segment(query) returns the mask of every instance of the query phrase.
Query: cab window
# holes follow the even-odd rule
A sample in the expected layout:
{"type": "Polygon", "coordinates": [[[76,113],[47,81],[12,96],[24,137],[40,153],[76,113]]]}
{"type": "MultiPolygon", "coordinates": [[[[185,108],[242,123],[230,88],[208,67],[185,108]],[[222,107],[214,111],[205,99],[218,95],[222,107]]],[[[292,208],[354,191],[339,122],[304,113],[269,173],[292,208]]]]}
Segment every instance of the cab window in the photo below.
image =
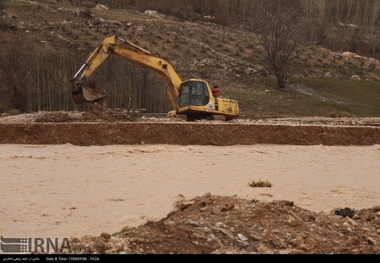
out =
{"type": "Polygon", "coordinates": [[[190,81],[192,82],[186,82],[181,85],[180,89],[179,108],[191,105],[194,106],[199,106],[206,105],[209,101],[209,96],[207,88],[205,83],[201,82],[196,82],[190,81]]]}

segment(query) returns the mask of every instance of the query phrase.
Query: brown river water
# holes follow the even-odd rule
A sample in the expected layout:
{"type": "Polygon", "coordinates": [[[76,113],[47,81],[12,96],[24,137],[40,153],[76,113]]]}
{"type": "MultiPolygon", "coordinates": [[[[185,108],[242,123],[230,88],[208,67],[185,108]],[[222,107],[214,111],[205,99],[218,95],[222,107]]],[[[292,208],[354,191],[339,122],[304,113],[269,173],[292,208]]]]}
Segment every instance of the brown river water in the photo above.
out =
{"type": "Polygon", "coordinates": [[[349,207],[353,209],[369,208],[380,204],[380,146],[299,146],[277,145],[225,146],[127,145],[81,147],[68,145],[0,145],[0,178],[1,182],[0,201],[0,234],[4,237],[81,237],[87,235],[100,235],[103,231],[112,234],[119,231],[125,226],[134,227],[144,223],[148,220],[158,220],[166,216],[173,208],[174,203],[183,196],[189,199],[209,193],[213,195],[234,196],[265,201],[278,200],[294,201],[295,205],[317,212],[329,212],[335,208],[349,207]],[[251,188],[248,183],[259,180],[269,181],[274,185],[270,188],[251,188]]]}

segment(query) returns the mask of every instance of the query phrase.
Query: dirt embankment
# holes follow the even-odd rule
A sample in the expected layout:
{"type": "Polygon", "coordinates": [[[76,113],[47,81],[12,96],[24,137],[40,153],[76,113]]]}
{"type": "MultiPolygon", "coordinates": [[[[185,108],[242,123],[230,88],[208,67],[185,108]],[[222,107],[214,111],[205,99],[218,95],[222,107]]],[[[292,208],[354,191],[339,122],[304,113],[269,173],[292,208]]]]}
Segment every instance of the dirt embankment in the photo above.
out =
{"type": "Polygon", "coordinates": [[[222,146],[230,145],[277,144],[302,145],[369,145],[380,144],[380,118],[306,118],[251,120],[247,119],[237,119],[226,123],[222,121],[208,121],[186,122],[179,118],[172,119],[164,118],[132,117],[120,111],[105,111],[96,114],[89,112],[58,112],[26,114],[0,118],[0,143],[5,144],[13,143],[20,144],[65,144],[84,145],[143,144],[208,145],[222,146]]]}
{"type": "Polygon", "coordinates": [[[234,145],[273,144],[308,145],[369,145],[380,144],[380,128],[372,127],[338,127],[316,126],[301,126],[250,124],[230,124],[176,123],[69,123],[62,124],[49,123],[35,123],[31,124],[0,124],[0,144],[65,144],[69,143],[82,146],[97,145],[130,144],[166,144],[189,145],[213,145],[217,146],[234,145]]]}

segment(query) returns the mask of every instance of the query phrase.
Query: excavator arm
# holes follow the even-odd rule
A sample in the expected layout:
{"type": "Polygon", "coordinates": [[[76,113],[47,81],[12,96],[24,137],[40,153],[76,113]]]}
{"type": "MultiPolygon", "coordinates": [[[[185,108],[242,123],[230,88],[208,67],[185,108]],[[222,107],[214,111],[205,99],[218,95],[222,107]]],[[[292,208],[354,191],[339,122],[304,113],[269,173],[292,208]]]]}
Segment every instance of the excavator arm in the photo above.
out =
{"type": "Polygon", "coordinates": [[[111,55],[113,55],[125,60],[147,68],[156,72],[165,80],[168,85],[167,89],[168,95],[175,110],[178,110],[177,99],[179,95],[179,91],[182,80],[175,70],[171,63],[161,58],[154,56],[148,51],[124,39],[115,36],[111,36],[103,40],[100,46],[95,49],[72,79],[71,78],[73,99],[76,104],[80,104],[86,102],[96,102],[104,98],[106,94],[104,90],[99,88],[86,85],[86,81],[101,64],[111,55]],[[120,46],[116,42],[119,41],[124,43],[125,47],[120,46]]]}

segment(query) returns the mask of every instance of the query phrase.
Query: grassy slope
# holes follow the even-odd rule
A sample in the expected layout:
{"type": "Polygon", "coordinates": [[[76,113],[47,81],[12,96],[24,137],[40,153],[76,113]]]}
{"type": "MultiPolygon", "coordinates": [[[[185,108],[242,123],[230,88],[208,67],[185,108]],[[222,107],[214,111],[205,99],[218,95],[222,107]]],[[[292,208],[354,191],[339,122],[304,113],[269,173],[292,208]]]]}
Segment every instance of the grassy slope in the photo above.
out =
{"type": "MultiPolygon", "coordinates": [[[[84,48],[84,55],[91,51],[105,37],[117,34],[177,64],[177,69],[183,78],[200,77],[209,81],[211,85],[218,84],[222,88],[223,96],[239,100],[242,115],[257,117],[314,116],[380,116],[380,89],[379,84],[380,66],[372,61],[357,59],[346,59],[339,54],[318,48],[303,48],[296,57],[294,64],[294,76],[291,81],[311,88],[314,94],[305,94],[289,87],[283,90],[276,88],[276,82],[272,77],[263,75],[259,72],[246,75],[245,70],[250,67],[263,66],[267,68],[259,46],[250,32],[229,29],[217,26],[211,23],[203,23],[199,24],[174,21],[168,18],[159,20],[129,11],[97,10],[91,9],[96,18],[100,17],[107,20],[123,20],[134,25],[126,30],[111,28],[99,28],[84,26],[42,26],[31,34],[21,30],[16,33],[0,33],[9,38],[18,34],[33,38],[37,41],[47,41],[50,47],[57,52],[75,47],[84,48]],[[375,81],[353,81],[348,78],[355,73],[375,81]],[[327,71],[333,73],[334,78],[322,78],[327,71]],[[61,35],[66,41],[57,38],[57,34],[61,35]],[[185,62],[191,62],[189,66],[185,62]]],[[[29,21],[43,25],[44,21],[61,23],[66,20],[75,25],[95,19],[57,12],[50,12],[46,7],[14,2],[5,2],[8,11],[17,15],[17,24],[21,21],[29,21]]]]}

